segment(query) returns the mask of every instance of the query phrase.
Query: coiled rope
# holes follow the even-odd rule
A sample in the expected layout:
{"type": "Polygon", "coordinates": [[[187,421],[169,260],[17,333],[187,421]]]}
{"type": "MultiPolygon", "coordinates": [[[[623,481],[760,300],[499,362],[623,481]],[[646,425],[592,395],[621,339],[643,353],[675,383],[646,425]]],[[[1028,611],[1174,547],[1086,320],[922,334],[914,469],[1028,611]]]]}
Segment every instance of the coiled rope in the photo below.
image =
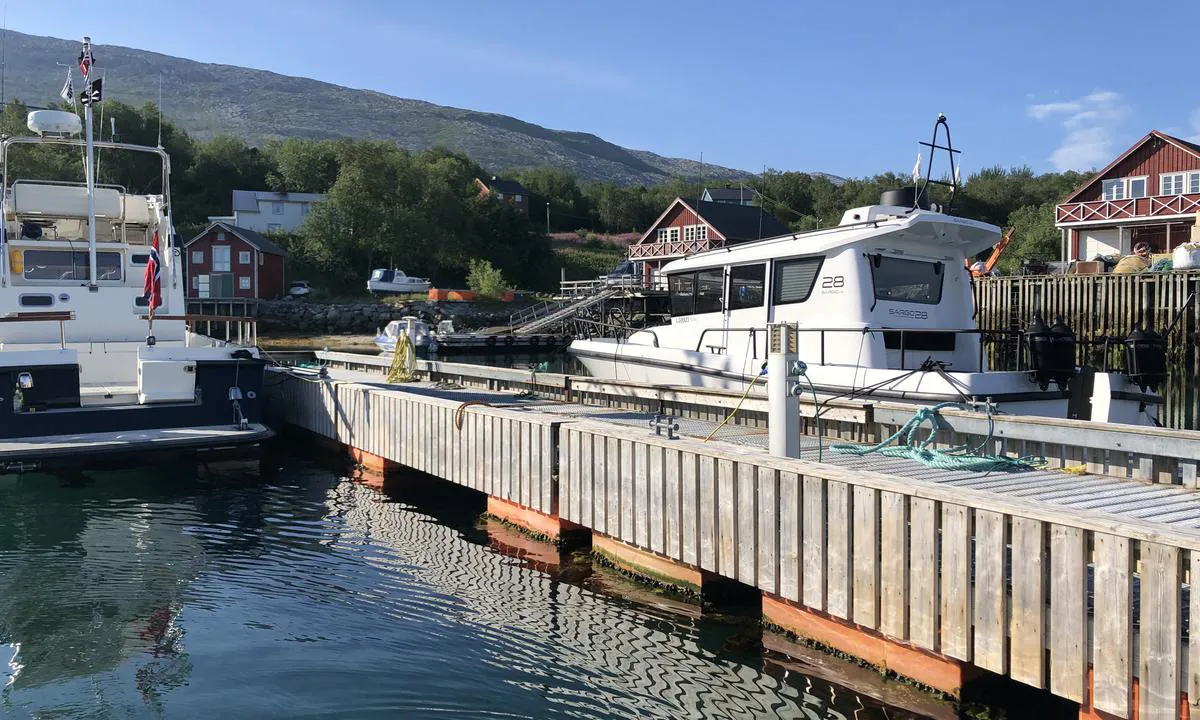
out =
{"type": "Polygon", "coordinates": [[[890,436],[876,445],[836,444],[829,448],[835,452],[862,456],[872,453],[915,460],[929,467],[948,470],[984,472],[1025,470],[1044,463],[1044,459],[1033,457],[1012,458],[1007,456],[980,453],[994,437],[994,423],[990,407],[987,413],[989,424],[987,436],[976,446],[964,445],[944,450],[929,447],[934,443],[937,433],[947,427],[938,412],[944,408],[967,409],[963,403],[945,402],[928,407],[918,409],[911,419],[890,436]],[[927,422],[931,427],[925,439],[917,439],[918,429],[927,422]],[[903,442],[898,445],[891,445],[897,441],[903,442]]]}

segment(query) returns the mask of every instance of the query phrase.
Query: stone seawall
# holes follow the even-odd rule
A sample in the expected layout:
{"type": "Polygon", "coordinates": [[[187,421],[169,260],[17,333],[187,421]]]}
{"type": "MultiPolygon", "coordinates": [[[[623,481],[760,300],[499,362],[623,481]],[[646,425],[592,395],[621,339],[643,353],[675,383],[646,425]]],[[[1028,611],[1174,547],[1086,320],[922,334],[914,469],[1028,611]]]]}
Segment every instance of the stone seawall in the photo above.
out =
{"type": "Polygon", "coordinates": [[[488,327],[508,324],[510,314],[520,308],[512,303],[487,305],[470,302],[431,302],[421,301],[394,305],[386,303],[328,304],[299,301],[265,301],[258,304],[258,321],[260,332],[309,334],[372,333],[392,320],[411,315],[418,317],[432,326],[445,319],[453,319],[456,330],[468,331],[488,327]]]}

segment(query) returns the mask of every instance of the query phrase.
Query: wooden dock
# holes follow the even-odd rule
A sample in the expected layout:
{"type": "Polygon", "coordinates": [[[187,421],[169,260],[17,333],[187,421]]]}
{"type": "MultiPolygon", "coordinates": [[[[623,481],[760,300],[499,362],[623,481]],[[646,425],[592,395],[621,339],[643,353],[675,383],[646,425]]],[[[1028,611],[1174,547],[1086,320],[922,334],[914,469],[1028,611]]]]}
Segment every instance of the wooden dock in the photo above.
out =
{"type": "MultiPolygon", "coordinates": [[[[1200,596],[1190,593],[1190,580],[1200,569],[1200,494],[1195,491],[1200,432],[1107,430],[1087,423],[1009,417],[997,421],[992,450],[1025,454],[1041,450],[1057,465],[1094,471],[1091,475],[1048,470],[1002,473],[935,471],[908,459],[836,454],[827,449],[830,439],[872,442],[903,422],[896,407],[842,404],[821,427],[809,422],[801,459],[778,458],[765,453],[764,399],[749,399],[745,422],[725,426],[711,443],[702,440],[737,398],[712,390],[646,387],[506,369],[423,362],[427,382],[389,387],[378,373],[334,368],[327,379],[274,372],[267,381],[269,406],[276,419],[345,446],[381,467],[404,466],[486,493],[495,512],[550,536],[567,529],[591,531],[594,546],[649,574],[735,581],[760,590],[766,620],[954,695],[978,673],[996,673],[1080,703],[1080,717],[1187,718],[1200,694],[1200,637],[1189,634],[1188,618],[1200,614],[1200,596]],[[663,409],[680,417],[680,438],[654,434],[647,421],[663,409]]],[[[953,443],[987,432],[970,413],[949,412],[944,442],[953,443]]]]}

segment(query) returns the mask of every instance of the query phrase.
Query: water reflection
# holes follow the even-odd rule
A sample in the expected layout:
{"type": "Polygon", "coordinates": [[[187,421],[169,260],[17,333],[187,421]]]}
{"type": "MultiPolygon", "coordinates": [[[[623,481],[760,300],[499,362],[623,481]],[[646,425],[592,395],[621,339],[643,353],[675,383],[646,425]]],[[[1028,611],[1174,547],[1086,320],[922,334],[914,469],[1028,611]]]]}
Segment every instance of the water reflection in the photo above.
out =
{"type": "Polygon", "coordinates": [[[588,566],[523,544],[520,537],[475,524],[476,495],[440,491],[436,501],[416,490],[389,497],[295,458],[252,465],[161,467],[89,475],[82,483],[44,475],[0,479],[0,646],[6,674],[3,702],[10,711],[66,716],[441,717],[814,717],[912,717],[826,683],[763,662],[761,653],[727,640],[740,629],[713,625],[666,602],[617,600],[610,596],[614,580],[591,575],[588,566]]]}

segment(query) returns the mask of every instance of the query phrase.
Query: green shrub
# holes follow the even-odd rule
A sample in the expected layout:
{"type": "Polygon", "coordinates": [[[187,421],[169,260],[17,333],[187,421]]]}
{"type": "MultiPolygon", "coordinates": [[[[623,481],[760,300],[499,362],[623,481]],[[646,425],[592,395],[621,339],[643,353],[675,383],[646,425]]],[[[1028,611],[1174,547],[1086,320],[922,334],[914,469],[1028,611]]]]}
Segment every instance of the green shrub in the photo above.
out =
{"type": "Polygon", "coordinates": [[[467,277],[467,283],[469,288],[483,297],[498,298],[509,289],[509,285],[505,279],[501,270],[494,268],[490,262],[485,260],[471,259],[469,263],[469,271],[467,277]]]}

